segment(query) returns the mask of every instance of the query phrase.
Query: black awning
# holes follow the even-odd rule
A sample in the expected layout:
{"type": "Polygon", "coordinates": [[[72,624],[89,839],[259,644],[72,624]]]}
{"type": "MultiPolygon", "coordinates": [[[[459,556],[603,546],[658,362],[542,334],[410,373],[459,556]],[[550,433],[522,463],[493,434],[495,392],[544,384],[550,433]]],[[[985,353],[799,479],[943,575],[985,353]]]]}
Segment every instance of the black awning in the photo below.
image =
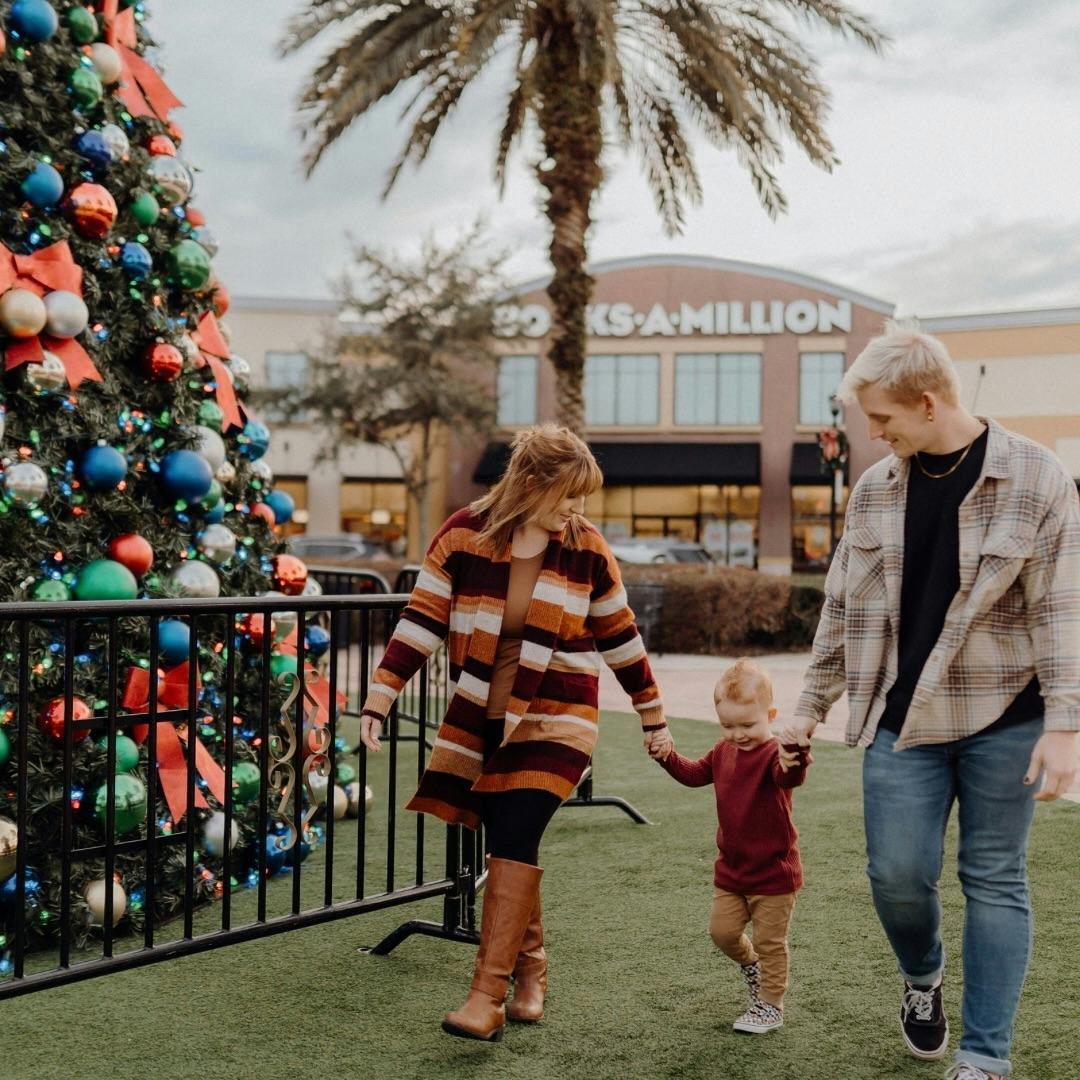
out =
{"type": "MultiPolygon", "coordinates": [[[[604,473],[605,481],[608,485],[717,484],[750,485],[760,483],[760,446],[755,443],[591,442],[590,446],[604,473]]],[[[507,444],[488,444],[473,474],[474,482],[490,484],[502,474],[509,456],[507,444]]]]}
{"type": "MultiPolygon", "coordinates": [[[[793,443],[790,476],[790,485],[830,486],[832,482],[831,472],[823,471],[818,444],[814,443],[793,443]]],[[[845,477],[847,471],[845,466],[845,477]]]]}

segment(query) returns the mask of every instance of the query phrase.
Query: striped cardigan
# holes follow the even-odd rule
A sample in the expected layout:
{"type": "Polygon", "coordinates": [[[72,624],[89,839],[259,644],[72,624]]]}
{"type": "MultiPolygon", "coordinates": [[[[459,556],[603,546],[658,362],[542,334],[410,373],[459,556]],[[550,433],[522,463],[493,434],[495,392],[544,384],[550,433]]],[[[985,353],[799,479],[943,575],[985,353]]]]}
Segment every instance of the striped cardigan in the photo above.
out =
{"type": "Polygon", "coordinates": [[[565,799],[573,790],[589,762],[597,739],[599,666],[601,658],[610,666],[640,715],[645,730],[664,724],[661,702],[615,560],[600,532],[589,525],[582,550],[564,548],[560,534],[551,534],[526,618],[519,665],[507,707],[506,737],[486,765],[483,760],[483,734],[487,700],[508,587],[511,558],[509,546],[498,555],[477,540],[483,522],[467,508],[449,517],[432,541],[414,589],[369,688],[362,714],[384,721],[402,688],[447,637],[452,694],[426,769],[408,808],[475,828],[480,822],[478,793],[524,788],[545,790],[565,799]]]}

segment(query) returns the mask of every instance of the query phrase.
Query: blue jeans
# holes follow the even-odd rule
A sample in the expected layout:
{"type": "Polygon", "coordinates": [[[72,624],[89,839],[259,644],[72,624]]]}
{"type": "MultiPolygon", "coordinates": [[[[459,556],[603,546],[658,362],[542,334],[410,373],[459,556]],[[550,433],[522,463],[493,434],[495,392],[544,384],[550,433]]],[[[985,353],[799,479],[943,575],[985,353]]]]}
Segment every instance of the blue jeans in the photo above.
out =
{"type": "Polygon", "coordinates": [[[1012,1071],[1008,1059],[1013,1025],[1031,952],[1033,925],[1026,871],[1026,851],[1037,786],[1022,784],[1033,747],[1044,729],[1041,717],[992,732],[977,734],[952,743],[919,746],[893,752],[897,734],[879,729],[863,760],[863,787],[868,866],[875,908],[906,980],[922,986],[931,985],[944,970],[939,883],[942,868],[945,829],[954,800],[959,804],[958,874],[966,901],[963,941],[963,1033],[956,1059],[1005,1076],[1012,1071]]]}

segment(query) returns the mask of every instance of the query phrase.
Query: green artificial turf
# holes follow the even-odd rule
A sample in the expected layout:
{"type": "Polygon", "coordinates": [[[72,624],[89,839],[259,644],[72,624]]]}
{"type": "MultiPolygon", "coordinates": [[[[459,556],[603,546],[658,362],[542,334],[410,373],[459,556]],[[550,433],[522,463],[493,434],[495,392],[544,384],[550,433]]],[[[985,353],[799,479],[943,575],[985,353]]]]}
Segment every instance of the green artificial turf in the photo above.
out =
{"type": "MultiPolygon", "coordinates": [[[[440,1033],[441,1015],[461,1002],[471,973],[471,947],[415,936],[386,958],[358,952],[407,918],[440,919],[440,902],[425,901],[0,1002],[0,1079],[91,1080],[210,1078],[515,1078],[809,1080],[941,1077],[945,1063],[919,1063],[903,1053],[897,1028],[899,979],[870,903],[863,865],[858,752],[821,743],[807,784],[795,797],[806,875],[792,927],[793,977],[784,1029],[765,1037],[735,1035],[729,1025],[745,1004],[737,967],[714,949],[706,933],[714,852],[715,811],[710,789],[683,789],[646,758],[633,716],[605,713],[596,760],[595,794],[621,794],[654,821],[639,827],[614,808],[565,808],[556,816],[543,844],[545,922],[552,970],[547,1016],[537,1027],[510,1027],[502,1045],[470,1043],[440,1033]]],[[[1080,947],[1075,855],[1080,806],[1061,803],[1039,806],[1032,841],[1031,866],[1038,928],[1036,950],[1016,1031],[1014,1064],[1017,1080],[1067,1080],[1080,1074],[1076,1038],[1080,1016],[1073,964],[1080,947]]],[[[951,835],[943,890],[947,935],[947,1010],[958,1042],[962,902],[955,880],[955,838],[951,835]]],[[[372,760],[370,780],[380,800],[369,821],[367,894],[384,889],[387,753],[372,760]]],[[[683,753],[702,754],[717,736],[714,724],[675,720],[672,728],[683,753]]],[[[397,883],[415,878],[414,815],[399,812],[397,883]]],[[[316,851],[301,874],[303,905],[321,902],[325,861],[316,851]]],[[[355,825],[340,825],[335,870],[355,881],[355,825]]],[[[429,876],[440,874],[443,828],[427,820],[429,876]]],[[[398,802],[403,802],[417,769],[412,749],[400,747],[398,802]]],[[[291,877],[271,883],[270,913],[287,911],[293,895],[291,877]]],[[[253,892],[234,899],[235,922],[251,918],[253,892]]],[[[199,928],[214,926],[219,907],[200,912],[199,928]]]]}

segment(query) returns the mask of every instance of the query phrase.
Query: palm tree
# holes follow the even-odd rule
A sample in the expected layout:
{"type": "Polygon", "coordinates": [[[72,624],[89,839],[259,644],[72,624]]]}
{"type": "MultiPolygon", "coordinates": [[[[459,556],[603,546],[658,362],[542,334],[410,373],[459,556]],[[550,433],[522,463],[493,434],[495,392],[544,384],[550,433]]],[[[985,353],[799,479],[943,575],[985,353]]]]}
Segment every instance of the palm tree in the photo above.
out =
{"type": "Polygon", "coordinates": [[[879,52],[885,36],[838,0],[306,0],[306,8],[291,21],[281,49],[292,53],[332,27],[338,40],[312,73],[299,103],[309,176],[325,151],[355,120],[401,87],[409,94],[403,113],[413,125],[383,191],[388,193],[406,162],[423,162],[440,127],[482,70],[511,49],[515,69],[495,158],[495,176],[502,189],[509,154],[535,124],[544,150],[533,168],[546,194],[545,210],[552,227],[550,253],[553,275],[547,290],[553,313],[553,336],[549,356],[556,372],[559,420],[580,431],[583,426],[583,378],[586,343],[585,311],[594,284],[586,269],[592,199],[603,181],[602,156],[606,140],[635,148],[668,233],[681,231],[685,202],[700,203],[703,191],[686,131],[692,123],[719,149],[735,148],[766,211],[773,217],[787,207],[773,168],[782,158],[782,137],[790,135],[813,163],[830,171],[838,159],[823,129],[830,95],[818,76],[816,62],[794,35],[797,21],[822,25],[879,52]]]}

